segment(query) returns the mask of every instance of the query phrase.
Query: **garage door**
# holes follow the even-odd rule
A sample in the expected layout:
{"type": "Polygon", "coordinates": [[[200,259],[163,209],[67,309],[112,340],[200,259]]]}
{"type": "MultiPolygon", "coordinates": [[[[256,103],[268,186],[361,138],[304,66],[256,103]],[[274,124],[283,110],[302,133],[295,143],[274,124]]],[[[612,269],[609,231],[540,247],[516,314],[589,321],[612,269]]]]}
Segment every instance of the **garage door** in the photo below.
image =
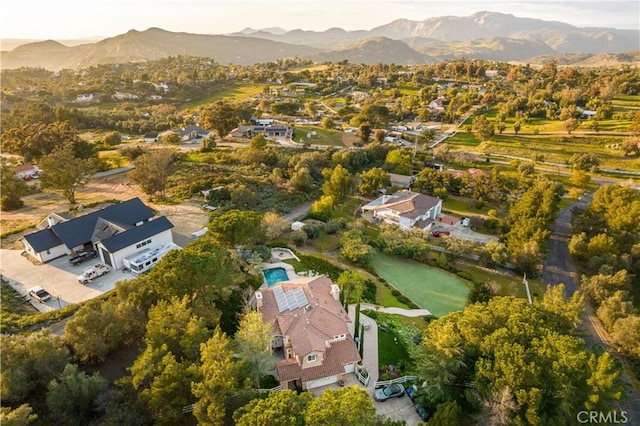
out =
{"type": "Polygon", "coordinates": [[[307,389],[312,389],[328,385],[335,383],[337,383],[339,377],[335,376],[330,376],[332,377],[328,377],[311,381],[307,382],[307,389]]]}

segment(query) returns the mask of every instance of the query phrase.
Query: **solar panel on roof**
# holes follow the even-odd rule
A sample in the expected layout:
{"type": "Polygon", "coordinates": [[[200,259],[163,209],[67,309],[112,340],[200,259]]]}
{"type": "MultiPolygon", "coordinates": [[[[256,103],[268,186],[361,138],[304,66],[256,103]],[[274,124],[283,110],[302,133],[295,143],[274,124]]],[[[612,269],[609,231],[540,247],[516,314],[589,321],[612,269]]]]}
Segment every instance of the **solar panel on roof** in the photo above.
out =
{"type": "Polygon", "coordinates": [[[280,285],[273,289],[274,298],[275,297],[279,312],[281,313],[287,310],[292,310],[303,307],[308,305],[308,300],[302,288],[296,288],[285,292],[280,285]]]}

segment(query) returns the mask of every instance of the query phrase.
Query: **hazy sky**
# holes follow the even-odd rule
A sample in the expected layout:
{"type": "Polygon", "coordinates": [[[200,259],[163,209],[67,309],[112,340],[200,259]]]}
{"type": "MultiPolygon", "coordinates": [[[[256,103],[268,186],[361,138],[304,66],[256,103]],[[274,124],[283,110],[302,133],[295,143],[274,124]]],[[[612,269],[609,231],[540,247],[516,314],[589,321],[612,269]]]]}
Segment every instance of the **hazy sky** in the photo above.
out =
{"type": "Polygon", "coordinates": [[[261,28],[276,26],[286,29],[324,30],[333,27],[341,27],[347,30],[368,29],[402,18],[417,20],[446,15],[465,16],[484,10],[508,13],[518,16],[565,22],[571,25],[640,29],[640,0],[611,1],[607,0],[559,1],[544,0],[520,1],[465,0],[436,1],[430,0],[200,0],[3,0],[0,4],[0,38],[67,39],[95,36],[115,36],[132,29],[141,30],[157,27],[172,31],[208,34],[223,34],[241,30],[246,27],[261,28]]]}

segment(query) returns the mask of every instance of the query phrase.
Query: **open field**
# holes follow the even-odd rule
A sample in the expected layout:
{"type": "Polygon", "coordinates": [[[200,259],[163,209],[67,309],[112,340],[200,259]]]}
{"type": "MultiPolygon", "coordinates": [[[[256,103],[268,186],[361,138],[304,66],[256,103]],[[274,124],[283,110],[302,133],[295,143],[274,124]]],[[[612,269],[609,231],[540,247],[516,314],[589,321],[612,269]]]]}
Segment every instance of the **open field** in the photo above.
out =
{"type": "Polygon", "coordinates": [[[319,126],[296,126],[296,131],[294,137],[294,141],[302,143],[307,143],[315,145],[327,145],[339,147],[345,146],[344,137],[349,135],[339,131],[326,129],[319,126]],[[311,132],[316,132],[316,135],[311,135],[310,137],[306,136],[313,133],[311,132]]]}
{"type": "MultiPolygon", "coordinates": [[[[506,155],[525,158],[533,158],[534,154],[543,154],[545,162],[568,163],[569,158],[576,153],[592,153],[597,155],[600,160],[600,168],[640,171],[640,161],[635,157],[625,157],[622,150],[611,147],[612,145],[621,144],[625,137],[608,135],[569,135],[495,134],[488,143],[488,151],[492,154],[506,155]]],[[[455,148],[459,148],[469,152],[483,153],[478,142],[472,133],[459,132],[454,136],[447,139],[446,143],[455,148]]]]}
{"type": "Polygon", "coordinates": [[[403,293],[419,306],[428,310],[435,316],[440,317],[450,312],[462,310],[466,306],[469,289],[460,279],[439,269],[427,266],[414,261],[400,259],[377,252],[372,262],[375,272],[403,293]]]}

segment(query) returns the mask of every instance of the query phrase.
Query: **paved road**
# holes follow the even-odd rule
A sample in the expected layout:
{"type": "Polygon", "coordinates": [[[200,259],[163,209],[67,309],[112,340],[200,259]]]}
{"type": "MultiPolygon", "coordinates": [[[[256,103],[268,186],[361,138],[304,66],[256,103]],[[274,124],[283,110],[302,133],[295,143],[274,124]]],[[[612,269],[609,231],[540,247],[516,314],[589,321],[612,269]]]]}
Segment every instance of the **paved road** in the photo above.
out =
{"type": "MultiPolygon", "coordinates": [[[[543,263],[543,278],[545,283],[553,285],[564,284],[566,297],[569,297],[579,290],[577,279],[576,269],[571,262],[568,246],[568,242],[571,235],[571,212],[573,208],[585,209],[592,199],[594,194],[590,194],[561,210],[551,228],[553,233],[547,243],[548,253],[543,263]]],[[[599,346],[613,351],[609,344],[610,340],[607,335],[590,304],[586,302],[585,310],[581,317],[581,323],[580,330],[587,345],[592,348],[599,346]]],[[[629,419],[629,424],[640,425],[640,393],[629,384],[629,379],[624,373],[622,378],[629,395],[629,400],[621,402],[618,407],[611,407],[612,410],[616,409],[626,411],[629,419]]]]}

